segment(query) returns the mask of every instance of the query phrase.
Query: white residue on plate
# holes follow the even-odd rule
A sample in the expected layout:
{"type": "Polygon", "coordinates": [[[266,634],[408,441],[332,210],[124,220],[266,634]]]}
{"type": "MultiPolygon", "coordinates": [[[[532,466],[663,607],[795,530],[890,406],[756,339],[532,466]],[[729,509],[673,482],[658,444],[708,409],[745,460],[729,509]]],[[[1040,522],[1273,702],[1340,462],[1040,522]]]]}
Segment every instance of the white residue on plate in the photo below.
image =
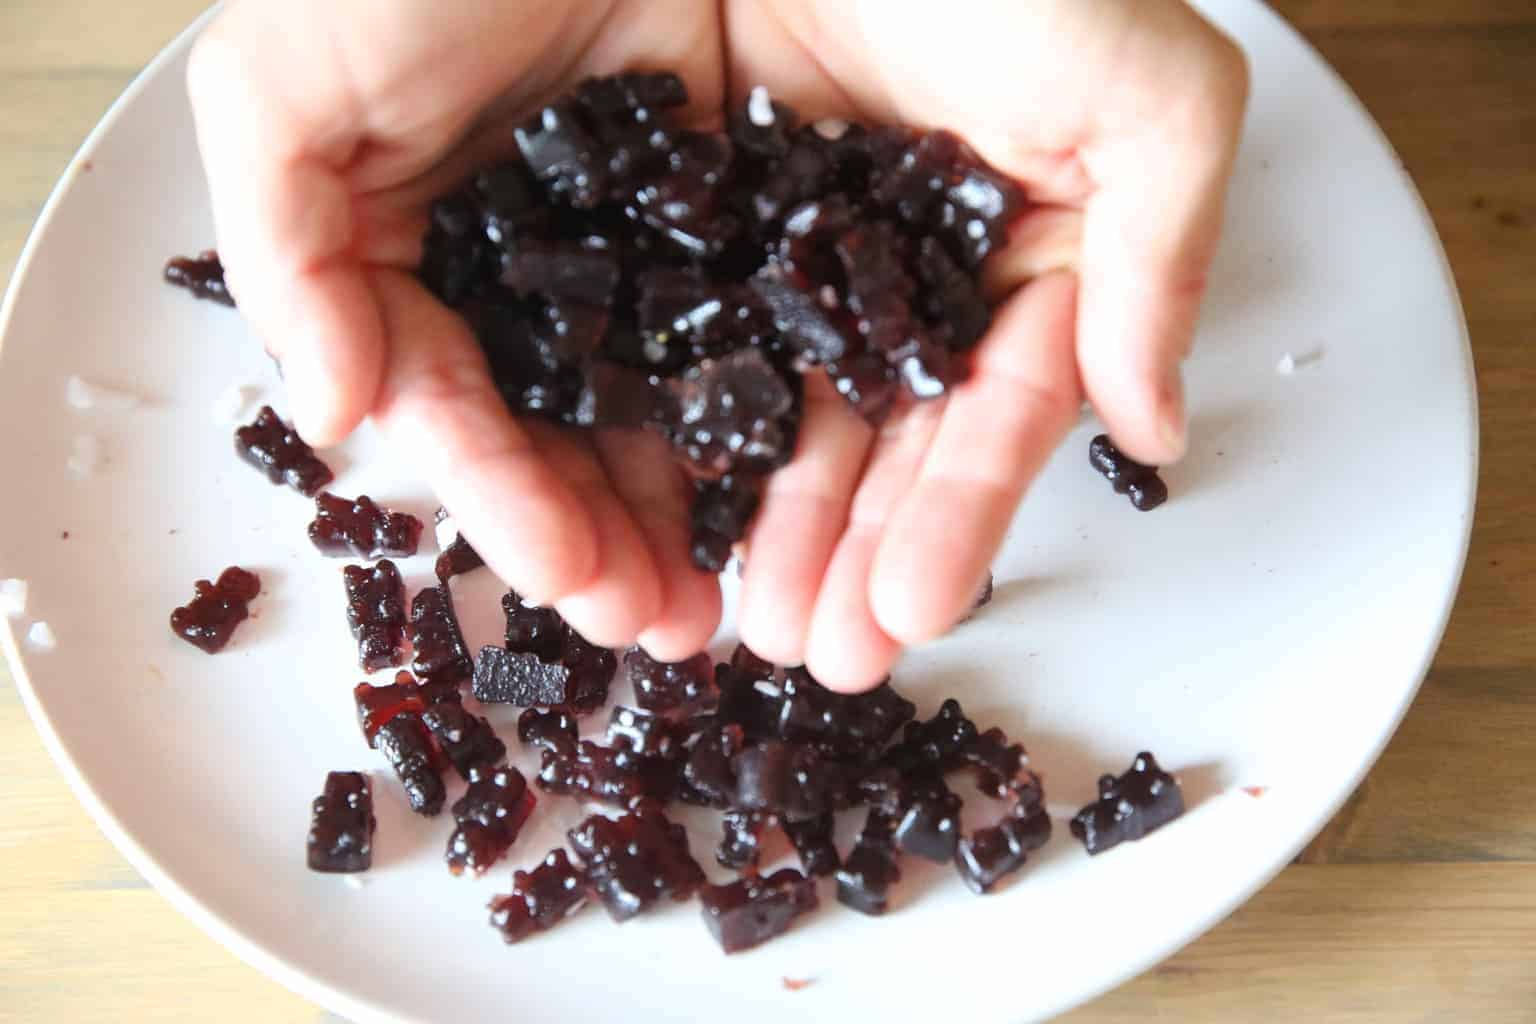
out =
{"type": "Polygon", "coordinates": [[[846,133],[850,126],[848,121],[840,118],[830,117],[820,119],[813,123],[812,127],[818,136],[828,141],[837,141],[846,133]]]}
{"type": "Polygon", "coordinates": [[[74,438],[71,453],[66,463],[67,470],[75,479],[85,479],[93,474],[101,462],[101,447],[97,438],[90,435],[81,435],[74,438]]]}
{"type": "Polygon", "coordinates": [[[751,124],[760,128],[765,128],[773,125],[775,118],[771,98],[765,86],[757,85],[750,92],[747,104],[747,115],[751,124]]]}
{"type": "Polygon", "coordinates": [[[27,643],[32,649],[42,652],[53,651],[57,646],[57,638],[50,625],[45,621],[40,620],[33,623],[28,630],[26,637],[27,643]]]}
{"type": "Polygon", "coordinates": [[[100,409],[110,411],[125,411],[133,409],[142,404],[141,398],[129,392],[92,383],[76,375],[72,375],[66,380],[65,389],[66,402],[73,408],[80,410],[100,409]]]}
{"type": "Polygon", "coordinates": [[[9,618],[17,618],[25,613],[28,597],[29,586],[27,580],[15,578],[0,579],[0,613],[9,618]]]}
{"type": "Polygon", "coordinates": [[[242,384],[234,384],[221,393],[214,401],[212,408],[215,421],[222,424],[239,422],[248,408],[261,393],[259,388],[252,385],[242,384]]]}
{"type": "Polygon", "coordinates": [[[1321,348],[1318,348],[1299,353],[1284,352],[1276,364],[1276,373],[1283,376],[1293,375],[1296,371],[1321,360],[1323,354],[1321,348]]]}

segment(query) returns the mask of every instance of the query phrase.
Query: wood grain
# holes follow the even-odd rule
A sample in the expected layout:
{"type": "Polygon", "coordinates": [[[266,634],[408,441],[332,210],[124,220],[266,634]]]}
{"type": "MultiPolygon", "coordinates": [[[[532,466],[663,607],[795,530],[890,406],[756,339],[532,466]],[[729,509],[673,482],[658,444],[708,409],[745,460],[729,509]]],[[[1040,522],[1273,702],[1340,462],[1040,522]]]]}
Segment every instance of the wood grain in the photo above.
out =
{"type": "MultiPolygon", "coordinates": [[[[1477,359],[1483,438],[1479,505],[1467,572],[1449,630],[1419,700],[1363,789],[1296,866],[1210,934],[1153,971],[1067,1018],[1081,1024],[1125,1021],[1536,1022],[1536,867],[1536,802],[1529,800],[1529,765],[1536,763],[1536,500],[1536,286],[1536,6],[1525,0],[1285,0],[1275,5],[1323,51],[1383,125],[1429,204],[1462,290],[1477,359]]],[[[242,964],[198,931],[141,881],[91,825],[47,759],[8,679],[0,672],[0,1021],[319,1021],[328,1016],[242,964]]],[[[201,8],[197,1],[5,0],[0,5],[0,276],[7,277],[30,225],[71,153],[132,75],[201,8]]],[[[1412,500],[1414,481],[1405,480],[1392,501],[1412,500]]]]}

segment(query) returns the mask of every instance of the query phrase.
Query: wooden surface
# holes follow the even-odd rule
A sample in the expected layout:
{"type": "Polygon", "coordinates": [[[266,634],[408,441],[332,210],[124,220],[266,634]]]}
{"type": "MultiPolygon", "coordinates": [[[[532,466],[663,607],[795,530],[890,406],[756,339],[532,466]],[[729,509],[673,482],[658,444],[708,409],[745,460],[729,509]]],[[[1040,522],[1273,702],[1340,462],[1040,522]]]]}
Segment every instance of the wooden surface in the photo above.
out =
{"type": "MultiPolygon", "coordinates": [[[[1303,858],[1232,918],[1160,967],[1069,1017],[1074,1021],[1536,1022],[1536,800],[1532,800],[1531,766],[1536,764],[1536,447],[1536,70],[1536,5],[1527,0],[1285,0],[1277,5],[1331,60],[1381,122],[1425,196],[1452,261],[1470,322],[1482,399],[1482,483],[1470,559],[1450,629],[1419,699],[1362,791],[1303,858]]],[[[0,1021],[317,1021],[328,1015],[242,964],[191,925],[140,880],[93,827],[49,762],[7,677],[0,674],[0,1021]]],[[[137,69],[200,10],[199,0],[0,0],[0,280],[7,277],[35,215],[75,147],[137,69]]]]}

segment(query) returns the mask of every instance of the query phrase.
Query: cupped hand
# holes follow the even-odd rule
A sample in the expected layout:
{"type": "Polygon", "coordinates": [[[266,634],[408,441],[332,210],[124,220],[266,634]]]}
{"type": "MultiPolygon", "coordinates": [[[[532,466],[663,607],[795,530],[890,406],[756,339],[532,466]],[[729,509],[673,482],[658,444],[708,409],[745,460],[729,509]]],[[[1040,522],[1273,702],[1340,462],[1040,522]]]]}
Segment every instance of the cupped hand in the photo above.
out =
{"type": "Polygon", "coordinates": [[[219,250],[242,313],[281,366],[296,429],[311,444],[336,444],[369,415],[383,430],[393,453],[423,475],[491,568],[531,599],[553,604],[591,641],[616,646],[643,636],[659,657],[681,657],[700,649],[720,621],[719,586],[688,563],[686,514],[688,494],[660,439],[619,435],[579,438],[546,425],[513,420],[495,389],[466,325],[414,280],[429,204],[482,166],[516,151],[512,130],[527,112],[587,77],[633,68],[678,70],[690,86],[691,104],[681,115],[699,127],[718,127],[722,108],[721,39],[716,4],[684,0],[447,3],[424,0],[234,0],[195,44],[187,74],[198,138],[211,190],[219,250]]]}
{"type": "Polygon", "coordinates": [[[464,325],[413,280],[428,201],[511,149],[510,129],[525,112],[586,76],[630,68],[677,69],[690,87],[693,126],[713,127],[759,83],[806,115],[953,128],[1039,202],[988,269],[1004,302],[966,383],[871,432],[820,379],[811,379],[796,458],[772,478],[749,540],[739,620],[742,638],[764,658],[807,665],[826,684],[849,691],[874,684],[907,646],[940,635],[966,612],[1026,487],[1089,398],[1122,449],[1149,463],[1176,460],[1186,441],[1178,366],[1189,347],[1247,96],[1242,54],[1179,0],[958,0],[941,8],[865,0],[617,0],[576,4],[235,0],[196,44],[188,76],[222,255],[240,307],[283,368],[298,431],[315,444],[335,443],[371,415],[400,454],[422,471],[492,568],[530,597],[554,604],[589,639],[611,645],[638,639],[660,658],[679,658],[703,646],[719,619],[718,585],[687,563],[686,486],[657,438],[610,433],[587,440],[509,416],[464,325]]]}
{"type": "Polygon", "coordinates": [[[1027,486],[1075,420],[1085,394],[1120,447],[1139,460],[1161,464],[1180,458],[1187,442],[1179,367],[1191,344],[1247,98],[1247,68],[1239,49],[1179,0],[961,0],[938,6],[861,0],[729,0],[724,7],[731,96],[758,83],[807,114],[951,128],[998,168],[1018,179],[1038,207],[1015,226],[1008,248],[988,265],[996,290],[1020,286],[1003,304],[977,352],[971,380],[874,432],[820,389],[813,390],[796,460],[772,478],[750,540],[739,618],[742,639],[761,656],[783,663],[802,663],[829,687],[852,690],[870,687],[889,671],[902,649],[940,636],[969,611],[1027,486]]]}

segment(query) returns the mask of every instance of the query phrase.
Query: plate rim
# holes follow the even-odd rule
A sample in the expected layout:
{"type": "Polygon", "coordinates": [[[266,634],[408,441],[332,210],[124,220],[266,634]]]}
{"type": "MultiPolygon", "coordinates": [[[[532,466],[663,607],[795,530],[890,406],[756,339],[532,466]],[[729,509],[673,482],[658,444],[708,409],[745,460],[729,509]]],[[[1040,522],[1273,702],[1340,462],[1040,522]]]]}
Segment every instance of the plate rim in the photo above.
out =
{"type": "MultiPolygon", "coordinates": [[[[270,951],[215,913],[171,876],[105,804],[76,765],[36,693],[20,651],[14,623],[8,618],[0,630],[0,648],[24,707],[53,763],[96,827],[154,890],[204,933],[241,960],[300,997],[352,1020],[410,1021],[389,1008],[331,986],[288,959],[270,951]]],[[[61,205],[78,178],[85,161],[147,87],[177,61],[222,8],[222,3],[210,7],[168,41],[111,103],[71,157],[50,192],[19,253],[0,310],[0,356],[10,335],[11,321],[30,267],[61,205]]]]}
{"type": "MultiPolygon", "coordinates": [[[[1475,517],[1480,464],[1480,414],[1475,363],[1465,309],[1451,263],[1428,206],[1389,137],[1345,79],[1297,28],[1261,0],[1246,0],[1244,5],[1258,12],[1306,50],[1396,164],[1396,173],[1412,198],[1420,226],[1430,240],[1452,305],[1461,364],[1470,448],[1461,485],[1464,498],[1454,570],[1409,686],[1392,716],[1311,829],[1286,847],[1250,882],[1240,886],[1190,926],[1173,933],[1152,952],[1129,960],[1091,987],[1041,1009],[1047,1018],[1088,1003],[1171,957],[1222,922],[1271,882],[1335,815],[1375,765],[1413,705],[1441,646],[1464,576],[1475,517]]],[[[100,798],[76,765],[38,697],[21,656],[14,623],[7,619],[0,631],[0,647],[23,705],[53,762],[97,828],[161,896],[225,949],[295,994],[353,1020],[411,1021],[398,1011],[325,982],[291,960],[269,950],[209,908],[166,872],[100,798]]],[[[149,84],[180,58],[223,5],[218,3],[201,14],[162,47],[109,106],[74,153],[51,190],[20,251],[0,309],[0,355],[9,336],[14,311],[36,253],[87,159],[149,84]]]]}

